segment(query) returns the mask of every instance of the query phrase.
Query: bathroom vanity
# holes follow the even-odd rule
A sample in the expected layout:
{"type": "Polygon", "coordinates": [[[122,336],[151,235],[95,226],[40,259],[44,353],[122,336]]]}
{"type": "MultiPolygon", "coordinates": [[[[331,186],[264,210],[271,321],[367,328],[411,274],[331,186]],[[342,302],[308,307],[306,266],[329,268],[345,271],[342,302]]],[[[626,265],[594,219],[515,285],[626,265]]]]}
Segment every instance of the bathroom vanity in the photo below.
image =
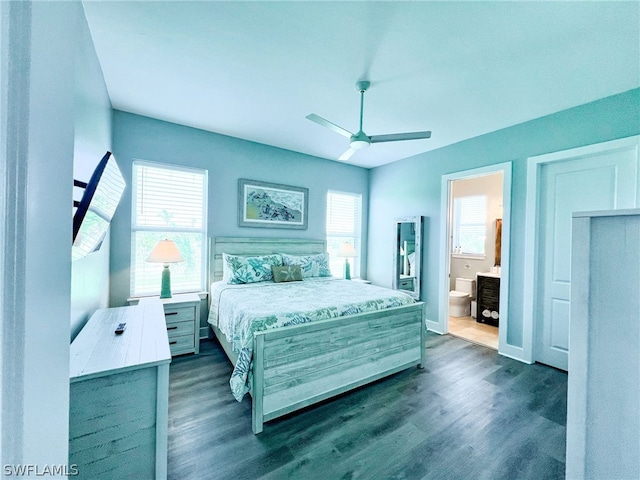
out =
{"type": "Polygon", "coordinates": [[[476,321],[497,327],[499,324],[500,286],[500,275],[496,273],[484,272],[479,272],[477,275],[477,312],[476,321]]]}

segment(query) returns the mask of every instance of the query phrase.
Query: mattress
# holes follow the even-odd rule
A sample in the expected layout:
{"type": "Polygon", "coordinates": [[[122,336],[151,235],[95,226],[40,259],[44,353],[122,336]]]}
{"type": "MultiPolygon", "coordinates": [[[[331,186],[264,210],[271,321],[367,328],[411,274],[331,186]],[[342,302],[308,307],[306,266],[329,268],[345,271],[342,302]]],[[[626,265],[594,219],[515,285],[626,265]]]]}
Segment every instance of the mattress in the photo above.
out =
{"type": "Polygon", "coordinates": [[[359,282],[324,277],[307,279],[303,281],[282,283],[264,282],[236,285],[231,285],[224,282],[216,282],[211,285],[210,298],[210,308],[208,322],[220,329],[238,357],[230,382],[231,389],[236,400],[240,401],[249,390],[251,383],[251,364],[253,349],[253,334],[258,331],[363,313],[416,303],[414,299],[406,293],[359,282]]]}

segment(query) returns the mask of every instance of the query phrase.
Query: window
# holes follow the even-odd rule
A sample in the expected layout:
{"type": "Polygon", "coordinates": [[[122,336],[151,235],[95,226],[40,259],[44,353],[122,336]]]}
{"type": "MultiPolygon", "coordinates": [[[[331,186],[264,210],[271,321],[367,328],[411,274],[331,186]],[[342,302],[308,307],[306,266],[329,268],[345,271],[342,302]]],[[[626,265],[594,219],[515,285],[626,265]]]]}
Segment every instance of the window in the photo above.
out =
{"type": "Polygon", "coordinates": [[[343,278],[345,258],[337,256],[342,243],[349,242],[354,246],[356,253],[355,258],[349,258],[352,278],[359,276],[360,268],[360,260],[361,214],[361,195],[359,194],[337,192],[329,191],[327,195],[327,219],[326,223],[327,249],[330,256],[330,267],[332,275],[343,278]]]}
{"type": "Polygon", "coordinates": [[[146,258],[159,240],[166,238],[175,241],[185,261],[171,265],[171,288],[173,293],[203,291],[205,286],[207,197],[207,171],[203,170],[139,161],[133,161],[131,284],[131,296],[156,295],[160,293],[162,264],[145,262],[146,258]]]}
{"type": "Polygon", "coordinates": [[[486,228],[486,221],[487,217],[486,212],[487,197],[484,195],[474,195],[454,198],[453,247],[453,253],[467,254],[472,255],[485,255],[486,228]]]}

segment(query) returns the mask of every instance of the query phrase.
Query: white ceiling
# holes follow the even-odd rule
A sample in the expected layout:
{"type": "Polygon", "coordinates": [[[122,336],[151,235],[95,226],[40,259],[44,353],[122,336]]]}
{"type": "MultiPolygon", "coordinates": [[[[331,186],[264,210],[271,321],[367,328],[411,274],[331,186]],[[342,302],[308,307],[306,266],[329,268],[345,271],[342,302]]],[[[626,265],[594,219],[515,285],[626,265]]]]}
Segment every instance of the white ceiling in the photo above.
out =
{"type": "Polygon", "coordinates": [[[84,1],[85,11],[113,108],[334,160],[347,148],[349,140],[304,118],[313,112],[353,132],[358,130],[359,96],[354,83],[361,78],[372,81],[365,98],[364,131],[371,135],[431,129],[432,139],[376,144],[356,153],[348,163],[368,167],[374,167],[605,97],[640,86],[640,2],[627,2],[428,2],[346,2],[324,1],[273,2],[209,1],[124,2],[84,1]]]}

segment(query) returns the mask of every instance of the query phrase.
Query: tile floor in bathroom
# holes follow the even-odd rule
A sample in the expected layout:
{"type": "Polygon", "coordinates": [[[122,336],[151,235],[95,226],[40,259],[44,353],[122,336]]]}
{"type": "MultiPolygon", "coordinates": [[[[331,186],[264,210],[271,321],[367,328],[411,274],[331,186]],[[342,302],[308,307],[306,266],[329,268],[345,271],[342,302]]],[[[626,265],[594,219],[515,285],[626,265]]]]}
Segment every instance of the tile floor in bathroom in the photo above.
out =
{"type": "Polygon", "coordinates": [[[453,317],[449,316],[449,333],[457,337],[479,344],[498,350],[498,327],[476,322],[476,320],[470,316],[464,317],[453,317]]]}

